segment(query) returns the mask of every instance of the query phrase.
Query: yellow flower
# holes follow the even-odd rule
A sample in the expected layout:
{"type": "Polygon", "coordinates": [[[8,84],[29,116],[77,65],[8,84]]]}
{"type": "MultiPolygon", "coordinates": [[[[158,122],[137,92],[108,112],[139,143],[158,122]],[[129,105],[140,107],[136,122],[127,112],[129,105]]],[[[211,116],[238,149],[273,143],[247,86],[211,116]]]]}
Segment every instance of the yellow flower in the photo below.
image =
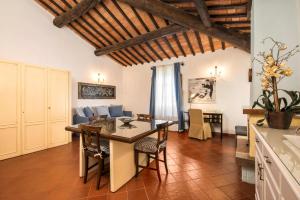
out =
{"type": "Polygon", "coordinates": [[[280,51],[286,50],[287,49],[287,45],[286,44],[282,44],[279,48],[280,51]]]}
{"type": "Polygon", "coordinates": [[[266,59],[266,63],[270,66],[274,65],[275,61],[275,59],[274,59],[272,54],[268,54],[270,55],[267,55],[265,59],[266,59]]]}
{"type": "Polygon", "coordinates": [[[279,66],[275,65],[271,65],[273,66],[265,68],[263,69],[265,70],[264,75],[269,78],[274,77],[279,78],[280,76],[279,72],[278,74],[279,66]]]}
{"type": "Polygon", "coordinates": [[[262,88],[265,90],[266,90],[270,87],[270,83],[267,81],[265,81],[261,83],[262,88]]]}
{"type": "Polygon", "coordinates": [[[278,66],[282,68],[286,66],[286,64],[287,63],[283,62],[278,66]]]}
{"type": "Polygon", "coordinates": [[[293,74],[293,70],[289,67],[287,68],[283,70],[282,69],[282,74],[288,77],[292,75],[293,74]]]}

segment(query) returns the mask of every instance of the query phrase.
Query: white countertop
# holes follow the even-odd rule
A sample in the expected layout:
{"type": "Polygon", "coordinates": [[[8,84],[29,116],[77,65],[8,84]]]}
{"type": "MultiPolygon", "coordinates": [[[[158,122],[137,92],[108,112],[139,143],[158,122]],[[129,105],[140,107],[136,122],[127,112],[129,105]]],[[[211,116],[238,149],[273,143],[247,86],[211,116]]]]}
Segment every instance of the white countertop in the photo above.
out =
{"type": "Polygon", "coordinates": [[[266,142],[271,148],[291,174],[300,186],[300,134],[296,135],[296,127],[291,127],[290,129],[286,130],[272,129],[265,126],[261,127],[255,126],[253,127],[262,135],[266,142]],[[285,135],[289,135],[286,138],[285,135]]]}

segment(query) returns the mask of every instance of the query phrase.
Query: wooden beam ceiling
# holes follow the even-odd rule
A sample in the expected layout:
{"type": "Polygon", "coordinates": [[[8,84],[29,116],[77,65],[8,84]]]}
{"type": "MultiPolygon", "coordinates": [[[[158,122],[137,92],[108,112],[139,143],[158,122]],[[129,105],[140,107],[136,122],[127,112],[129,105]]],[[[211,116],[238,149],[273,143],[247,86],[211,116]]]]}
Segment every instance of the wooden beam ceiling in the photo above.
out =
{"type": "Polygon", "coordinates": [[[195,4],[197,11],[203,23],[206,27],[211,27],[210,16],[209,16],[207,7],[204,0],[193,0],[195,4]]]}
{"type": "Polygon", "coordinates": [[[75,6],[75,7],[68,10],[64,13],[54,18],[53,23],[56,26],[60,28],[79,18],[89,11],[91,9],[95,7],[101,0],[83,0],[75,6]]]}
{"type": "MultiPolygon", "coordinates": [[[[99,50],[101,55],[106,54],[115,61],[124,66],[153,62],[174,57],[193,55],[210,51],[232,47],[236,45],[218,37],[219,32],[225,32],[225,34],[238,34],[238,38],[243,40],[249,36],[249,31],[251,30],[250,21],[246,16],[248,12],[247,7],[249,0],[229,1],[201,0],[207,6],[207,18],[211,24],[211,27],[206,27],[202,21],[196,7],[195,0],[160,0],[159,2],[173,8],[176,12],[167,18],[163,17],[154,12],[149,12],[134,6],[127,4],[122,0],[35,0],[53,14],[58,27],[66,26],[71,29],[82,38],[96,48],[95,52],[99,50]],[[152,38],[151,34],[158,32],[162,29],[167,29],[172,26],[177,26],[182,28],[165,35],[159,36],[152,38]],[[151,36],[148,41],[147,37],[137,43],[136,39],[142,38],[148,34],[151,36]],[[177,16],[178,12],[180,13],[178,22],[171,17],[177,16]],[[189,22],[185,23],[181,19],[193,19],[189,22]],[[190,25],[197,20],[196,25],[190,25]],[[125,42],[133,44],[127,46],[125,42]],[[105,53],[101,52],[103,50],[109,53],[105,53]],[[213,34],[208,34],[211,30],[213,34]],[[93,3],[97,1],[95,5],[93,3]]],[[[147,0],[153,6],[159,0],[147,0]]],[[[137,2],[142,2],[146,0],[137,0],[137,2]]]]}
{"type": "Polygon", "coordinates": [[[238,48],[247,52],[250,52],[250,39],[241,34],[237,32],[228,30],[221,26],[215,25],[209,28],[205,27],[201,21],[195,16],[188,14],[183,11],[179,9],[157,0],[145,0],[141,1],[131,0],[119,0],[122,2],[129,4],[129,5],[140,9],[171,21],[182,26],[193,29],[206,34],[212,37],[215,37],[232,44],[238,48]]]}
{"type": "Polygon", "coordinates": [[[146,41],[150,41],[176,33],[182,31],[186,30],[186,28],[179,25],[173,24],[168,26],[167,26],[152,32],[147,33],[143,35],[140,35],[131,39],[125,41],[117,44],[101,48],[96,50],[95,53],[96,56],[100,56],[103,55],[129,47],[144,43],[146,41]]]}

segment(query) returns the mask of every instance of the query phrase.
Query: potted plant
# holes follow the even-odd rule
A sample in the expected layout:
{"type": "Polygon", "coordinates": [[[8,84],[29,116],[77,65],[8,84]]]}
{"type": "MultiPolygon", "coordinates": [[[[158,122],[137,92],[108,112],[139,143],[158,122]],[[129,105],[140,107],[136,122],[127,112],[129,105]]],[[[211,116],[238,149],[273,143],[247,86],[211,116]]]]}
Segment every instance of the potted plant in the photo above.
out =
{"type": "Polygon", "coordinates": [[[262,52],[258,54],[258,58],[254,58],[254,61],[258,62],[262,67],[262,72],[258,73],[259,76],[261,76],[261,84],[263,92],[253,104],[253,108],[257,106],[261,107],[266,111],[264,119],[260,120],[256,123],[261,126],[266,118],[268,124],[270,128],[283,129],[288,129],[295,113],[300,113],[300,91],[289,91],[281,89],[278,89],[278,85],[284,78],[289,77],[293,74],[293,70],[287,66],[287,61],[293,56],[300,51],[299,45],[292,49],[287,52],[287,47],[284,43],[276,41],[273,38],[269,37],[263,40],[264,44],[266,40],[270,40],[272,44],[271,48],[266,52],[262,52]],[[279,92],[284,95],[279,98],[279,92]]]}

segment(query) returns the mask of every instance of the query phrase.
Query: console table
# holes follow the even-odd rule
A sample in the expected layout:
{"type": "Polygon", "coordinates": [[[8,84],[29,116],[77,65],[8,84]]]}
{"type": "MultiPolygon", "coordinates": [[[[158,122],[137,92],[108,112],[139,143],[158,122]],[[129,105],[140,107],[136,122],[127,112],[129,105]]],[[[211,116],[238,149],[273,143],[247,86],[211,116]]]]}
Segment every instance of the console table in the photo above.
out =
{"type": "MultiPolygon", "coordinates": [[[[220,131],[221,139],[222,141],[223,135],[223,113],[219,112],[203,112],[204,117],[204,121],[211,124],[219,124],[220,126],[220,131]]],[[[189,116],[189,115],[188,111],[183,112],[188,115],[188,119],[185,121],[189,123],[187,124],[190,125],[189,116]]]]}

